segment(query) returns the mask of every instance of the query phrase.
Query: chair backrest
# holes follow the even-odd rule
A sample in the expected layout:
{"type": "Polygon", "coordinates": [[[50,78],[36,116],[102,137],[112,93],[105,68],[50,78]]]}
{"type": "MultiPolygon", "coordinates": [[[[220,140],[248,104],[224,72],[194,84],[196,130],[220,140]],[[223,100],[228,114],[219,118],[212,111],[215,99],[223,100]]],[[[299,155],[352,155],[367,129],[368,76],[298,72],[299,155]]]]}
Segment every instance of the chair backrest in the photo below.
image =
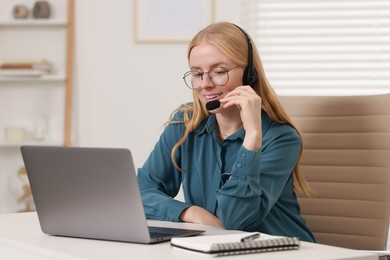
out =
{"type": "Polygon", "coordinates": [[[286,110],[302,133],[304,146],[301,164],[301,170],[313,191],[311,198],[299,194],[302,215],[313,232],[318,243],[357,249],[372,250],[385,250],[389,226],[390,206],[390,94],[369,96],[281,96],[280,99],[286,110]]]}

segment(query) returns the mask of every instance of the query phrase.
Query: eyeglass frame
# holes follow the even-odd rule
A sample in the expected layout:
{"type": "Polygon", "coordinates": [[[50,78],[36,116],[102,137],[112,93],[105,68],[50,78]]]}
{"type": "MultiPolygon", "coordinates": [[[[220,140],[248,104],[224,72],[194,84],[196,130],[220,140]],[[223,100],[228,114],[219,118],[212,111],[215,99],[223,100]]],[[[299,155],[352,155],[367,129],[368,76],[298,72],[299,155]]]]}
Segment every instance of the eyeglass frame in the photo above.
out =
{"type": "MultiPolygon", "coordinates": [[[[212,68],[211,70],[203,72],[199,72],[201,78],[201,81],[203,81],[204,74],[208,74],[210,79],[214,84],[218,86],[222,86],[226,85],[229,81],[229,73],[230,71],[239,67],[242,67],[238,65],[237,66],[230,69],[226,69],[219,67],[212,68]],[[216,84],[213,80],[212,75],[211,77],[210,72],[214,72],[213,71],[218,68],[220,68],[225,70],[224,73],[226,73],[227,77],[227,81],[223,84],[216,84]]],[[[182,78],[183,78],[184,81],[186,86],[191,89],[193,90],[197,90],[203,88],[200,86],[197,88],[192,87],[192,82],[189,86],[186,81],[186,77],[190,76],[191,74],[192,73],[197,72],[199,71],[193,70],[191,71],[187,71],[182,78]]]]}

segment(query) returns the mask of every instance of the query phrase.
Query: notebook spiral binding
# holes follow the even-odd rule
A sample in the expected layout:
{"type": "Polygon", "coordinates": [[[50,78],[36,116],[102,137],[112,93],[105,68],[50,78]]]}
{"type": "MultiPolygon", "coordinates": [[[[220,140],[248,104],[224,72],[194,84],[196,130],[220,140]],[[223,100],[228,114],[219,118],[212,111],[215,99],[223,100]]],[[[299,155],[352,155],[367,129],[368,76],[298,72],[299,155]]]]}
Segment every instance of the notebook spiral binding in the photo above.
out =
{"type": "Polygon", "coordinates": [[[218,243],[214,244],[216,250],[213,250],[213,254],[217,256],[244,254],[263,252],[280,251],[286,250],[299,249],[300,243],[299,239],[296,237],[286,237],[282,238],[263,240],[255,240],[242,242],[226,243],[218,243]]]}

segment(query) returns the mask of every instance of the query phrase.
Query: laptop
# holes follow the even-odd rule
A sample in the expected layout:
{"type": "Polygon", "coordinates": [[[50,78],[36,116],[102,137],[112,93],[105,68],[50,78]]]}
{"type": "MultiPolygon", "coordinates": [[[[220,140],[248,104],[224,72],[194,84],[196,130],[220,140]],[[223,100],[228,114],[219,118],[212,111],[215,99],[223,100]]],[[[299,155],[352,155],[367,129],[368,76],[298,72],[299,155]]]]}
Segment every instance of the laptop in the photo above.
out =
{"type": "Polygon", "coordinates": [[[171,228],[152,227],[148,226],[142,202],[131,152],[127,149],[115,148],[96,148],[33,146],[22,146],[21,151],[31,188],[41,228],[44,234],[63,236],[107,240],[130,242],[147,244],[168,241],[173,237],[198,235],[204,232],[203,230],[175,229],[171,228]]]}

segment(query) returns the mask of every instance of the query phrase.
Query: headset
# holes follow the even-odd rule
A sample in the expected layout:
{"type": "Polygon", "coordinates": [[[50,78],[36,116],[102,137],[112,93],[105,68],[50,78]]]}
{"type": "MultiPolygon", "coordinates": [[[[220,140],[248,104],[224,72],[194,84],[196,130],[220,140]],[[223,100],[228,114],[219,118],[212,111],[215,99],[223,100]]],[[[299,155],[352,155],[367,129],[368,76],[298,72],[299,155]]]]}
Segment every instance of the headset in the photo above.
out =
{"type": "Polygon", "coordinates": [[[243,84],[245,85],[249,85],[253,88],[258,79],[258,74],[256,70],[253,65],[253,49],[251,41],[249,36],[248,35],[242,28],[235,24],[232,25],[234,25],[240,30],[241,30],[245,37],[247,41],[248,45],[248,63],[244,71],[243,78],[243,84]]]}

